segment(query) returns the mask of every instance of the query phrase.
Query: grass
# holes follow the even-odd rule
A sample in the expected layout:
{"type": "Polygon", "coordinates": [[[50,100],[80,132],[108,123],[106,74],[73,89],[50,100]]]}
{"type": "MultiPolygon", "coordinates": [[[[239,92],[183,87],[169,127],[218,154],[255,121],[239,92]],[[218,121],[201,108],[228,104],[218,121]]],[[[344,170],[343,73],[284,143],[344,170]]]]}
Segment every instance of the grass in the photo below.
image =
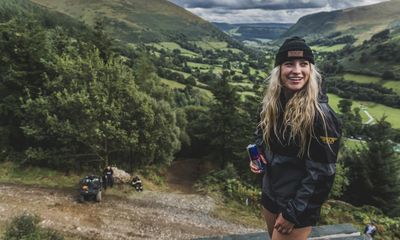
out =
{"type": "Polygon", "coordinates": [[[392,108],[384,105],[371,102],[360,102],[362,105],[366,107],[368,111],[374,118],[379,120],[383,115],[387,115],[386,121],[387,121],[392,124],[392,127],[395,128],[400,129],[400,109],[392,108]]]}
{"type": "Polygon", "coordinates": [[[223,203],[219,204],[217,208],[212,213],[215,217],[232,222],[246,226],[251,227],[264,228],[265,230],[266,226],[261,215],[261,208],[258,214],[255,210],[250,210],[244,203],[240,203],[236,201],[228,200],[223,203]]]}
{"type": "Polygon", "coordinates": [[[0,182],[5,183],[13,183],[29,185],[39,185],[49,187],[61,187],[59,188],[68,187],[76,187],[78,183],[82,176],[73,174],[67,175],[63,172],[48,169],[44,168],[34,167],[19,168],[15,163],[9,162],[4,162],[0,164],[0,182]]]}
{"type": "Polygon", "coordinates": [[[205,50],[215,50],[217,49],[225,51],[232,51],[233,53],[237,53],[242,52],[241,50],[234,48],[228,48],[228,44],[227,42],[219,41],[193,41],[197,46],[205,50]]]}
{"type": "Polygon", "coordinates": [[[360,74],[347,73],[343,76],[345,80],[349,80],[354,81],[360,83],[373,83],[382,84],[382,86],[383,86],[390,89],[390,88],[394,90],[397,94],[400,94],[400,81],[390,80],[383,80],[379,77],[373,76],[364,75],[360,74]]]}
{"type": "Polygon", "coordinates": [[[390,88],[394,90],[396,93],[400,95],[400,81],[385,81],[383,85],[385,87],[390,89],[390,88]]]}
{"type": "MultiPolygon", "coordinates": [[[[165,84],[169,87],[173,89],[183,89],[187,86],[181,83],[163,78],[161,78],[161,82],[165,84]]],[[[195,85],[194,89],[198,89],[201,92],[205,99],[209,100],[213,99],[213,95],[212,92],[206,89],[200,88],[202,87],[196,87],[195,85]]],[[[206,84],[200,83],[201,86],[207,86],[206,84]]]]}
{"type": "Polygon", "coordinates": [[[187,86],[183,84],[175,81],[170,80],[163,78],[161,78],[161,82],[165,84],[169,87],[173,89],[177,88],[178,89],[183,89],[187,86]]]}
{"type": "Polygon", "coordinates": [[[199,81],[196,79],[196,85],[201,88],[204,87],[208,87],[208,85],[199,81]]]}
{"type": "Polygon", "coordinates": [[[212,100],[214,97],[214,96],[210,90],[204,89],[199,87],[195,87],[193,88],[197,89],[204,94],[204,95],[208,100],[212,100]]]}
{"type": "Polygon", "coordinates": [[[370,76],[358,74],[347,73],[343,76],[345,80],[349,80],[360,83],[379,83],[381,82],[381,78],[380,77],[370,76]]]}
{"type": "Polygon", "coordinates": [[[346,44],[335,44],[337,45],[329,46],[323,46],[315,45],[317,46],[312,46],[312,49],[318,52],[333,52],[338,51],[344,48],[346,44]]]}
{"type": "MultiPolygon", "coordinates": [[[[400,109],[394,108],[389,107],[384,105],[371,102],[359,101],[354,101],[353,99],[353,103],[352,107],[353,109],[356,107],[363,109],[362,108],[366,109],[373,117],[374,118],[379,120],[384,114],[387,115],[386,121],[387,121],[392,124],[392,128],[400,129],[400,109]]],[[[329,105],[333,108],[335,112],[339,112],[339,110],[337,106],[340,100],[343,99],[336,95],[332,94],[328,94],[329,100],[329,105]]],[[[368,117],[361,110],[361,114],[363,121],[367,121],[368,117]]]]}
{"type": "Polygon", "coordinates": [[[211,66],[207,64],[198,63],[190,62],[188,60],[187,65],[190,67],[194,69],[196,68],[203,69],[207,69],[207,70],[211,68],[211,66]]]}
{"type": "Polygon", "coordinates": [[[212,41],[208,42],[204,41],[193,41],[197,46],[205,50],[211,50],[218,49],[227,48],[228,44],[225,42],[212,41]]]}
{"type": "Polygon", "coordinates": [[[164,68],[167,70],[168,70],[179,73],[180,74],[181,74],[186,78],[190,76],[191,76],[191,74],[177,70],[169,68],[164,68]]]}
{"type": "Polygon", "coordinates": [[[153,46],[159,50],[164,49],[172,51],[175,49],[179,49],[182,55],[189,56],[198,56],[198,54],[196,53],[183,48],[181,46],[174,42],[158,42],[160,43],[156,43],[148,44],[153,46]]]}
{"type": "Polygon", "coordinates": [[[245,82],[231,82],[228,84],[236,86],[250,87],[251,89],[253,86],[253,84],[249,82],[243,83],[245,82]]]}

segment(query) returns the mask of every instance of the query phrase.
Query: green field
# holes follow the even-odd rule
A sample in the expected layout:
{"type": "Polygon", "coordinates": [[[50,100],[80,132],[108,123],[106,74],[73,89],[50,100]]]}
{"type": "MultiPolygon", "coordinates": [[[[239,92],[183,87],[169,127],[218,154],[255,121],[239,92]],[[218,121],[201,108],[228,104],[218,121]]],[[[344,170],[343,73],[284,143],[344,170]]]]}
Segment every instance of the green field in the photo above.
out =
{"type": "Polygon", "coordinates": [[[220,42],[212,41],[208,42],[204,41],[193,41],[193,43],[197,45],[199,47],[205,50],[211,50],[218,49],[227,48],[228,44],[225,42],[220,42]]]}
{"type": "Polygon", "coordinates": [[[343,49],[346,44],[335,44],[337,45],[329,46],[320,46],[318,45],[310,47],[317,52],[333,52],[343,49]]]}
{"type": "Polygon", "coordinates": [[[249,82],[230,82],[229,84],[236,86],[253,87],[253,84],[249,82]]]}
{"type": "Polygon", "coordinates": [[[364,75],[360,74],[347,73],[343,75],[343,76],[345,80],[349,80],[354,81],[360,83],[373,83],[382,84],[384,87],[393,89],[396,93],[400,94],[400,81],[390,80],[383,80],[379,77],[373,76],[364,75]]]}
{"type": "Polygon", "coordinates": [[[207,69],[207,70],[211,68],[211,66],[207,64],[197,63],[191,62],[187,62],[187,65],[192,68],[194,69],[198,68],[199,69],[207,69]]]}
{"type": "MultiPolygon", "coordinates": [[[[178,82],[162,78],[160,78],[162,83],[166,84],[169,88],[174,89],[183,89],[187,86],[183,84],[178,82]]],[[[202,93],[203,97],[207,100],[211,100],[213,98],[213,94],[209,90],[198,87],[194,87],[192,88],[197,89],[202,93]]],[[[204,85],[206,84],[201,84],[204,85]]]]}
{"type": "Polygon", "coordinates": [[[214,97],[211,91],[209,91],[209,90],[198,87],[194,87],[194,89],[198,89],[202,94],[203,92],[204,97],[205,95],[207,99],[210,100],[214,98],[214,97]]]}
{"type": "Polygon", "coordinates": [[[166,84],[168,86],[173,89],[175,88],[180,89],[182,89],[186,87],[187,86],[183,84],[175,81],[169,80],[164,78],[160,78],[162,83],[166,84]]]}
{"type": "MultiPolygon", "coordinates": [[[[354,108],[357,107],[361,109],[365,109],[372,115],[374,119],[378,119],[379,120],[385,113],[387,117],[386,120],[387,121],[392,124],[392,127],[395,128],[400,129],[400,109],[392,108],[381,104],[371,103],[373,102],[358,101],[354,101],[353,99],[353,103],[352,107],[354,108]]],[[[328,94],[329,100],[329,105],[337,112],[339,112],[337,105],[342,98],[341,98],[336,95],[332,94],[328,94]]],[[[363,121],[367,121],[368,117],[365,113],[361,111],[361,114],[363,121]]]]}
{"type": "Polygon", "coordinates": [[[191,74],[184,72],[169,68],[164,68],[174,72],[176,72],[181,74],[186,78],[190,76],[191,76],[191,74]]]}
{"type": "Polygon", "coordinates": [[[196,85],[199,87],[208,87],[208,85],[199,81],[196,79],[196,85]]]}
{"type": "Polygon", "coordinates": [[[233,52],[233,53],[237,53],[242,52],[241,50],[234,48],[228,48],[228,46],[227,42],[215,41],[208,41],[210,42],[204,41],[193,41],[197,46],[205,50],[214,50],[218,49],[220,50],[227,51],[229,50],[233,52]]]}
{"type": "Polygon", "coordinates": [[[155,43],[147,44],[153,46],[159,50],[164,49],[171,51],[172,51],[175,49],[179,49],[181,53],[181,55],[190,56],[198,56],[198,54],[196,53],[183,48],[179,45],[177,43],[171,42],[158,42],[160,43],[155,43]]]}
{"type": "Polygon", "coordinates": [[[385,81],[383,85],[385,87],[390,89],[390,88],[394,90],[396,93],[400,95],[400,81],[385,81]]]}
{"type": "Polygon", "coordinates": [[[381,78],[380,77],[370,76],[358,74],[349,73],[345,73],[343,76],[345,80],[349,80],[360,83],[379,83],[381,82],[381,78]]]}

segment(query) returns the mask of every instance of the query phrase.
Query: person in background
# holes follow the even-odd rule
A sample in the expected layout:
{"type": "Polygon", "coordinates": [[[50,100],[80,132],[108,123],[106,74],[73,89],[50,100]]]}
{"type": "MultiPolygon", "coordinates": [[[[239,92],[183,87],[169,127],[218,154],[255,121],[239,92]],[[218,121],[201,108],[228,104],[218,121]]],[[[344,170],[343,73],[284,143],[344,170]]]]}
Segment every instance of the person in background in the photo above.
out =
{"type": "Polygon", "coordinates": [[[108,165],[104,170],[103,172],[104,182],[104,188],[106,189],[108,187],[113,187],[114,180],[113,177],[114,171],[113,173],[112,167],[108,165]]]}
{"type": "Polygon", "coordinates": [[[375,235],[377,229],[374,221],[371,221],[371,223],[367,224],[364,230],[364,233],[367,240],[372,240],[374,235],[375,235]]]}
{"type": "MultiPolygon", "coordinates": [[[[327,97],[321,86],[322,82],[322,77],[315,65],[312,51],[303,39],[298,37],[292,37],[284,42],[275,57],[275,65],[269,77],[269,84],[262,101],[261,120],[256,131],[256,146],[262,154],[261,158],[266,165],[266,169],[263,178],[261,202],[263,215],[266,222],[269,234],[272,240],[284,240],[289,239],[306,240],[311,231],[311,226],[315,225],[320,215],[321,206],[328,196],[334,182],[335,170],[341,132],[339,123],[334,112],[329,106],[327,97]]],[[[263,172],[254,163],[250,161],[250,170],[255,173],[263,172]]]]}
{"type": "Polygon", "coordinates": [[[141,179],[137,176],[135,176],[132,180],[131,184],[135,189],[137,192],[142,191],[143,191],[143,187],[141,179]]]}

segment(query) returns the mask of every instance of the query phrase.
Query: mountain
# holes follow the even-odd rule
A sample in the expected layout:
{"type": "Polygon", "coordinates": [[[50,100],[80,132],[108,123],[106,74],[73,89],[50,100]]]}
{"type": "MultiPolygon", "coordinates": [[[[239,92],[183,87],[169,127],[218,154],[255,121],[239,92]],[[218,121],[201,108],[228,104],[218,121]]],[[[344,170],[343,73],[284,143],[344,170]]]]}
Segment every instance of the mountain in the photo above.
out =
{"type": "Polygon", "coordinates": [[[358,43],[368,39],[374,34],[387,28],[391,28],[400,25],[400,0],[393,0],[376,4],[328,12],[321,12],[305,16],[299,19],[297,23],[290,28],[282,36],[283,38],[295,35],[303,36],[331,34],[335,32],[339,32],[343,35],[350,34],[356,37],[358,43]]]}
{"type": "Polygon", "coordinates": [[[106,29],[116,38],[125,42],[141,43],[147,42],[170,41],[178,37],[182,37],[188,40],[196,40],[208,38],[215,39],[220,39],[224,38],[223,34],[215,27],[210,23],[174,4],[166,0],[84,0],[30,0],[35,3],[70,16],[92,26],[98,21],[103,21],[106,29]]]}
{"type": "Polygon", "coordinates": [[[242,41],[244,40],[248,40],[252,41],[262,39],[271,39],[271,40],[279,38],[283,33],[287,31],[293,24],[276,23],[255,23],[235,24],[221,23],[213,22],[213,24],[223,31],[227,33],[231,36],[237,39],[242,41]]]}

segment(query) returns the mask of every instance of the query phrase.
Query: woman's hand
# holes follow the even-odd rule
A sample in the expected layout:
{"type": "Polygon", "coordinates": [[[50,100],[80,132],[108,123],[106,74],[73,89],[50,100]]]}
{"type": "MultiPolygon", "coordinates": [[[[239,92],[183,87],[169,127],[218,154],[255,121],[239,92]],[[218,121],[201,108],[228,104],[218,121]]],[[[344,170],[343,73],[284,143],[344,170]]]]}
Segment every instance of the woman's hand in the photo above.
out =
{"type": "MultiPolygon", "coordinates": [[[[254,173],[258,174],[264,172],[252,161],[250,161],[250,170],[254,173]]],[[[264,156],[261,153],[260,157],[262,162],[263,162],[266,166],[267,162],[264,156]]]]}
{"type": "Polygon", "coordinates": [[[258,174],[262,172],[262,170],[252,161],[250,161],[250,170],[254,173],[258,174]]]}
{"type": "Polygon", "coordinates": [[[274,228],[280,233],[283,234],[290,234],[292,232],[294,225],[294,224],[287,220],[283,218],[282,213],[280,213],[275,222],[274,228]]]}

